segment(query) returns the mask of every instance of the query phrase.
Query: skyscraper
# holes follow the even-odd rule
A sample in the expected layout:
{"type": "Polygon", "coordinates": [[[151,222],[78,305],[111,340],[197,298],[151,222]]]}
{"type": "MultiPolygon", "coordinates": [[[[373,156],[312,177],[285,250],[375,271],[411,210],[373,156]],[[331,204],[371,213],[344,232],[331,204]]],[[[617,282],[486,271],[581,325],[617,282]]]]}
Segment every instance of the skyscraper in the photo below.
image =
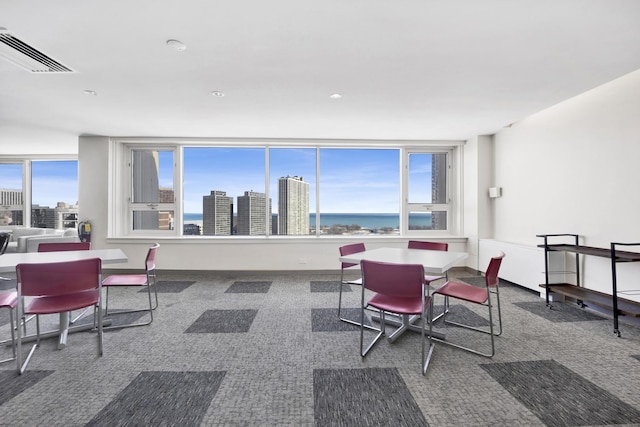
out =
{"type": "Polygon", "coordinates": [[[229,196],[223,191],[212,190],[210,195],[203,196],[203,235],[231,235],[233,226],[233,198],[229,196]]]}
{"type": "Polygon", "coordinates": [[[278,187],[278,233],[281,235],[309,235],[309,184],[303,181],[303,178],[298,176],[288,176],[279,178],[278,187]]]}
{"type": "Polygon", "coordinates": [[[237,213],[237,235],[265,235],[271,232],[271,211],[272,213],[271,198],[267,203],[266,194],[252,191],[245,191],[244,196],[237,196],[237,202],[238,206],[237,213]]]}

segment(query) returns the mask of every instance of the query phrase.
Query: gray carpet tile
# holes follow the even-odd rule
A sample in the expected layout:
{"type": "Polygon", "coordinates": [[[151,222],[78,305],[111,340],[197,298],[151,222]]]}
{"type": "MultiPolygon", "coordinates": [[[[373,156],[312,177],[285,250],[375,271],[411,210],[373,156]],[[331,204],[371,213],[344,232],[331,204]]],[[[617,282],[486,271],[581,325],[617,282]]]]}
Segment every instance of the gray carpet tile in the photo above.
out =
{"type": "MultiPolygon", "coordinates": [[[[9,371],[0,371],[0,384],[2,385],[0,388],[0,405],[1,405],[17,396],[40,381],[52,374],[55,371],[49,371],[27,370],[21,375],[17,374],[15,362],[7,362],[13,368],[9,371]]],[[[1,425],[10,425],[11,416],[5,412],[2,417],[1,425]]]]}
{"type": "Polygon", "coordinates": [[[314,414],[316,427],[327,426],[428,426],[427,422],[396,368],[365,368],[363,369],[315,369],[313,374],[314,414]]]}
{"type": "MultiPolygon", "coordinates": [[[[338,313],[337,308],[311,308],[311,328],[313,332],[338,332],[342,331],[351,332],[359,330],[359,326],[351,324],[341,321],[338,317],[338,313]]],[[[344,318],[360,322],[360,309],[356,308],[342,308],[341,315],[344,318]]],[[[368,315],[365,312],[365,316],[364,325],[371,325],[368,315]]]]}
{"type": "Polygon", "coordinates": [[[632,355],[630,356],[640,361],[640,355],[632,355]]]}
{"type": "Polygon", "coordinates": [[[640,411],[605,390],[582,377],[554,360],[539,360],[489,364],[481,364],[482,368],[512,395],[543,421],[545,425],[554,427],[573,426],[629,424],[637,425],[640,421],[640,411]]]}
{"type": "MultiPolygon", "coordinates": [[[[0,326],[8,325],[11,319],[10,312],[11,311],[7,308],[2,308],[4,309],[0,309],[0,326]]],[[[4,339],[3,337],[0,337],[0,341],[4,339]]],[[[15,310],[14,312],[14,322],[15,320],[15,310]]],[[[9,339],[10,338],[10,334],[8,334],[9,339]]]]}
{"type": "Polygon", "coordinates": [[[224,293],[268,293],[272,282],[270,281],[235,281],[224,293]]]}
{"type": "MultiPolygon", "coordinates": [[[[311,292],[317,293],[330,292],[334,292],[336,293],[340,291],[340,280],[334,281],[310,281],[310,288],[311,292]]],[[[342,289],[343,293],[346,292],[352,292],[351,286],[348,284],[344,284],[342,289]]]]}
{"type": "MultiPolygon", "coordinates": [[[[182,292],[188,288],[196,282],[194,281],[176,281],[158,280],[155,285],[150,286],[151,291],[154,292],[157,287],[157,293],[178,293],[182,292]]],[[[138,292],[143,293],[148,292],[146,288],[141,290],[138,292]]]]}
{"type": "Polygon", "coordinates": [[[185,333],[244,333],[248,332],[259,310],[249,309],[239,309],[237,310],[207,310],[194,322],[188,327],[185,333]]]}
{"type": "MultiPolygon", "coordinates": [[[[117,326],[121,326],[133,323],[146,322],[147,319],[139,320],[146,316],[148,318],[149,314],[148,311],[144,311],[131,313],[122,313],[126,309],[119,309],[111,310],[110,308],[108,315],[103,317],[104,327],[117,326]]],[[[77,326],[93,323],[94,321],[93,310],[90,310],[73,324],[77,326]]],[[[75,316],[81,312],[74,312],[75,316]]],[[[117,331],[122,329],[114,329],[111,331],[117,331]]]]}
{"type": "Polygon", "coordinates": [[[142,372],[121,392],[98,413],[86,426],[199,426],[225,376],[225,371],[215,371],[213,372],[142,372]]]}
{"type": "Polygon", "coordinates": [[[540,301],[530,302],[515,302],[514,305],[539,316],[551,322],[569,322],[592,321],[600,321],[607,320],[600,316],[590,312],[574,304],[559,302],[554,302],[552,308],[547,307],[545,301],[541,299],[540,301]]]}
{"type": "MultiPolygon", "coordinates": [[[[482,287],[486,286],[485,276],[466,276],[464,277],[458,277],[457,280],[463,281],[472,285],[482,287]]],[[[513,288],[514,285],[504,280],[499,279],[499,288],[505,287],[509,287],[513,288]]]]}

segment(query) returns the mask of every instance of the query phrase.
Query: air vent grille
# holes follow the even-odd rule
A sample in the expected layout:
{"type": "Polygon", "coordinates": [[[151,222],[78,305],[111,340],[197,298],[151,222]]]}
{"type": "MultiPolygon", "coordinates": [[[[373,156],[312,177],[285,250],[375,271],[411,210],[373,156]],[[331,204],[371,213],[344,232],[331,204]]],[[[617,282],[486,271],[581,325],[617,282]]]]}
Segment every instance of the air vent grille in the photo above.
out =
{"type": "Polygon", "coordinates": [[[0,31],[0,57],[24,69],[33,73],[66,73],[75,72],[70,68],[65,66],[36,49],[22,41],[13,35],[5,31],[0,31]]]}

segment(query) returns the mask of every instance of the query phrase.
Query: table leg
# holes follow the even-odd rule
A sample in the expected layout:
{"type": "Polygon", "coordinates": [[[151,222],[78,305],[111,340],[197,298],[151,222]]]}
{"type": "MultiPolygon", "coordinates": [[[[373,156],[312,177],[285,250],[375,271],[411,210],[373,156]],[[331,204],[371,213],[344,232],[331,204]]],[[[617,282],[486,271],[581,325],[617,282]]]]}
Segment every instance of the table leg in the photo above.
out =
{"type": "Polygon", "coordinates": [[[69,329],[69,312],[61,312],[59,315],[60,319],[59,332],[60,330],[58,349],[64,349],[66,346],[66,342],[69,329]]]}
{"type": "MultiPolygon", "coordinates": [[[[421,326],[415,324],[415,322],[421,319],[421,316],[415,315],[411,316],[405,315],[400,316],[400,319],[395,318],[391,318],[387,315],[385,318],[385,323],[389,325],[394,326],[398,329],[388,337],[389,342],[392,343],[404,333],[408,330],[415,332],[421,333],[421,326]]],[[[437,331],[432,331],[432,337],[444,340],[446,335],[437,331]]],[[[380,318],[377,314],[371,317],[373,321],[380,322],[380,318]]],[[[429,334],[429,330],[425,330],[425,335],[429,334]]]]}

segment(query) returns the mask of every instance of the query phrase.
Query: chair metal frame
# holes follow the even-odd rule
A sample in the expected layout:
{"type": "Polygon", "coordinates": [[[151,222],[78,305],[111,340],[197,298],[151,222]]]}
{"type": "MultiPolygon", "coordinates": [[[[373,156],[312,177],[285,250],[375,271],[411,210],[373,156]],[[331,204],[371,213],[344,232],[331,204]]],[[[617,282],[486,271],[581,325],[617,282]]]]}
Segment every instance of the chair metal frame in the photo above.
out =
{"type": "Polygon", "coordinates": [[[108,310],[109,289],[112,287],[120,288],[121,287],[146,287],[147,289],[149,304],[149,308],[141,309],[136,309],[117,311],[111,315],[117,315],[129,313],[149,312],[150,318],[148,322],[140,322],[121,325],[115,325],[103,328],[106,330],[113,329],[120,329],[129,327],[144,326],[151,324],[153,320],[153,312],[158,306],[158,296],[155,271],[156,267],[155,262],[157,251],[160,246],[158,243],[154,243],[148,250],[145,260],[145,274],[116,274],[109,276],[103,280],[102,286],[106,289],[105,310],[105,317],[109,315],[108,310]],[[155,297],[155,306],[153,305],[151,293],[151,286],[153,286],[155,297]]]}
{"type": "MultiPolygon", "coordinates": [[[[407,248],[411,249],[430,250],[444,251],[448,251],[448,243],[444,242],[421,241],[413,240],[409,240],[407,248]]],[[[445,272],[445,275],[425,275],[425,278],[427,285],[431,286],[432,283],[443,279],[448,280],[448,272],[445,272]]],[[[446,314],[443,312],[434,317],[431,321],[435,321],[446,314]]]]}
{"type": "MultiPolygon", "coordinates": [[[[341,321],[358,326],[362,326],[359,322],[343,317],[341,313],[342,307],[342,303],[343,285],[356,285],[362,287],[362,278],[351,280],[344,280],[344,274],[345,270],[352,269],[359,266],[358,264],[341,262],[341,271],[338,308],[338,317],[341,321]]],[[[356,243],[354,244],[344,245],[339,248],[340,255],[344,256],[366,251],[366,247],[364,243],[356,243]]],[[[376,328],[370,325],[364,325],[365,328],[372,330],[377,330],[376,328]]]]}
{"type": "Polygon", "coordinates": [[[432,336],[426,334],[426,324],[431,322],[427,321],[432,309],[432,300],[429,289],[425,279],[424,267],[419,264],[399,264],[364,260],[360,263],[363,281],[361,300],[360,354],[364,358],[386,333],[385,313],[391,313],[399,315],[420,315],[422,320],[421,331],[421,367],[422,375],[426,374],[434,348],[432,336]],[[364,313],[366,305],[378,309],[380,313],[380,329],[374,329],[377,333],[375,337],[364,350],[364,313]],[[375,293],[365,304],[365,294],[367,290],[375,293]],[[429,345],[428,352],[425,348],[425,343],[428,339],[429,345]]]}
{"type": "MultiPolygon", "coordinates": [[[[16,309],[18,299],[16,290],[10,290],[12,291],[0,293],[0,308],[6,308],[9,310],[10,320],[11,338],[13,357],[8,359],[0,360],[0,364],[16,360],[16,343],[15,328],[17,328],[17,322],[14,322],[14,313],[16,309]]],[[[9,341],[8,340],[0,342],[1,345],[9,341]]]]}
{"type": "MultiPolygon", "coordinates": [[[[476,354],[486,357],[492,357],[495,353],[495,342],[494,337],[502,334],[502,322],[499,293],[499,281],[498,274],[502,261],[505,256],[504,252],[500,252],[498,256],[492,257],[485,272],[485,287],[481,288],[462,282],[452,280],[448,281],[433,292],[433,295],[441,295],[445,297],[445,309],[443,315],[443,320],[445,325],[452,325],[472,330],[489,335],[491,343],[491,352],[487,353],[452,342],[434,338],[437,341],[476,354]],[[487,307],[489,314],[489,330],[448,320],[446,315],[449,313],[449,298],[454,298],[471,303],[487,307]],[[496,334],[493,325],[493,307],[491,299],[491,294],[495,295],[498,310],[499,330],[496,334]]],[[[430,324],[430,332],[432,325],[430,324]]]]}
{"type": "Polygon", "coordinates": [[[98,332],[98,352],[101,357],[103,353],[103,331],[101,303],[102,275],[100,258],[62,262],[48,263],[17,264],[16,268],[17,286],[17,297],[19,302],[23,301],[26,296],[32,298],[23,310],[21,303],[17,303],[18,319],[24,314],[36,314],[36,342],[30,350],[23,364],[22,362],[22,339],[20,328],[18,328],[16,361],[19,374],[23,373],[40,342],[40,315],[51,314],[66,312],[86,307],[94,306],[94,325],[98,332]]]}

